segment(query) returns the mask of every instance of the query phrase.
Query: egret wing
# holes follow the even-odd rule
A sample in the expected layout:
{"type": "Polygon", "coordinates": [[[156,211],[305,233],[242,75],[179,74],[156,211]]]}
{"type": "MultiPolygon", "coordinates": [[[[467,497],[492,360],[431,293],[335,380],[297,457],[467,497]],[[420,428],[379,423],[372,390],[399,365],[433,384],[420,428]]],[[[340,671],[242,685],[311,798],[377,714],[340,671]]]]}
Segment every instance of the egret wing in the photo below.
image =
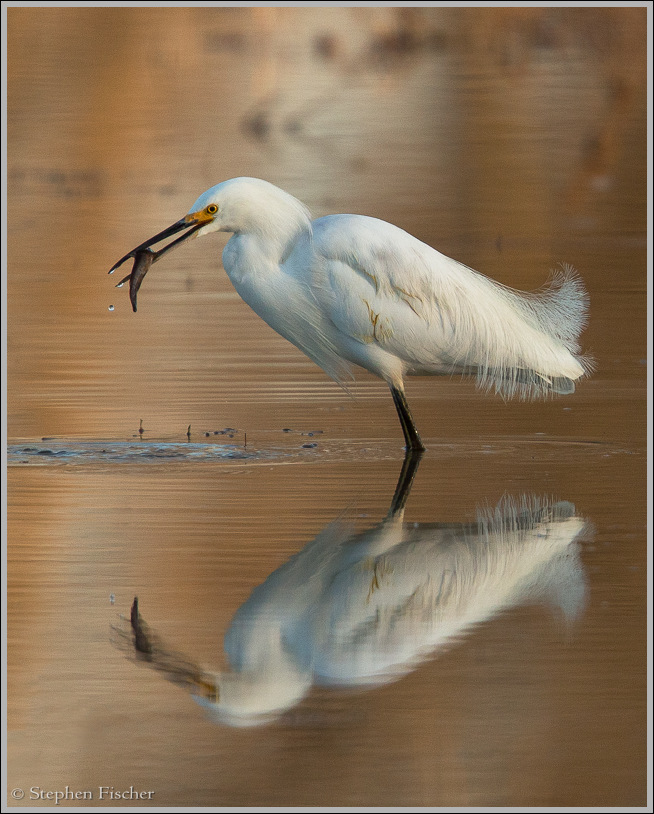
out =
{"type": "Polygon", "coordinates": [[[573,381],[588,371],[588,362],[576,356],[578,346],[576,340],[585,322],[587,307],[586,293],[573,271],[567,269],[541,294],[523,294],[497,283],[442,254],[397,227],[377,219],[353,215],[337,215],[314,221],[315,274],[312,285],[335,326],[353,340],[380,348],[403,362],[403,372],[420,374],[429,373],[477,372],[478,383],[509,396],[533,397],[549,391],[569,392],[574,389],[573,381]]]}

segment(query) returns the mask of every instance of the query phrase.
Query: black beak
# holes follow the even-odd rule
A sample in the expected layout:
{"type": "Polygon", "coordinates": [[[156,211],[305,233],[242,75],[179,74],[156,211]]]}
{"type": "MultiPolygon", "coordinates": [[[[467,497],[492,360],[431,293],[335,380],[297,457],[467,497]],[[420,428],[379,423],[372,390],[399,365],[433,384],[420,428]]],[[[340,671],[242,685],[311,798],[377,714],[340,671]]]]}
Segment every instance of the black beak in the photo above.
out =
{"type": "Polygon", "coordinates": [[[192,221],[189,222],[186,218],[182,218],[166,229],[146,241],[135,248],[123,257],[112,267],[108,273],[111,274],[127,260],[136,257],[137,253],[142,252],[151,246],[188,228],[187,232],[155,253],[152,262],[155,262],[171,249],[177,245],[184,241],[205,224],[192,221]]]}

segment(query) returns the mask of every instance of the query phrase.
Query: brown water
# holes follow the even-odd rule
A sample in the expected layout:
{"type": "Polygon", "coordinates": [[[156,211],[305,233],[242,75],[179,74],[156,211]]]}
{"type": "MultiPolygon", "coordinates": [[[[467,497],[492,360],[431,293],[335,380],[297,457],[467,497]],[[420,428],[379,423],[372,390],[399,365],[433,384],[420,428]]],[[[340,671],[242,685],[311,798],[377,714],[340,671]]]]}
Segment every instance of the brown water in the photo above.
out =
{"type": "Polygon", "coordinates": [[[8,790],[23,788],[22,807],[51,804],[50,791],[89,792],[60,806],[582,806],[646,804],[646,132],[645,9],[398,10],[394,9],[8,9],[8,438],[8,790]],[[582,342],[598,369],[571,397],[539,404],[508,403],[479,394],[469,382],[416,379],[408,382],[408,398],[427,446],[403,518],[385,522],[402,462],[402,436],[386,386],[360,371],[352,400],[241,304],[220,267],[221,235],[189,245],[156,266],[142,286],[137,315],[106,271],[125,251],[180,217],[203,189],[237,174],[265,177],[303,200],[315,214],[361,212],[392,221],[453,257],[515,288],[537,289],[561,260],[576,266],[589,288],[592,315],[582,342]],[[274,714],[236,720],[213,714],[179,683],[183,659],[213,673],[229,669],[222,644],[229,628],[237,691],[261,701],[236,662],[284,627],[280,663],[303,665],[293,679],[265,658],[266,692],[290,695],[274,714]],[[561,547],[550,553],[535,499],[574,503],[579,521],[561,521],[561,547]],[[157,643],[151,663],[130,654],[127,615],[134,595],[157,643]],[[100,786],[149,792],[141,801],[100,798],[100,786]],[[461,526],[502,503],[506,518],[487,527],[461,526]],[[533,509],[525,531],[510,530],[511,506],[533,509]],[[383,603],[402,573],[404,598],[391,614],[383,603]],[[364,654],[382,673],[354,669],[364,654]],[[240,613],[252,591],[278,572],[240,613]],[[418,621],[407,610],[424,596],[418,621]],[[461,597],[454,618],[446,601],[461,597]],[[341,686],[328,676],[340,664],[341,686]]]}

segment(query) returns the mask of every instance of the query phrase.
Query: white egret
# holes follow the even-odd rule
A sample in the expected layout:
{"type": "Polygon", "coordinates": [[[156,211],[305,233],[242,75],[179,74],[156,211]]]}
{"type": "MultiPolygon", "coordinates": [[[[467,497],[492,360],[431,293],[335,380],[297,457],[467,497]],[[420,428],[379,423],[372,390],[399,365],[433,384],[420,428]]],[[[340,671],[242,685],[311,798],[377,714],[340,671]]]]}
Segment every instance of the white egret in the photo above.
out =
{"type": "Polygon", "coordinates": [[[136,258],[129,285],[134,309],[137,290],[151,263],[189,237],[221,231],[234,233],[223,250],[223,265],[238,294],[272,328],[294,344],[343,387],[352,378],[351,363],[360,366],[388,382],[409,451],[424,449],[405,397],[404,376],[473,374],[482,388],[493,389],[505,397],[533,398],[553,393],[572,394],[575,382],[590,371],[589,361],[579,355],[577,339],[586,322],[587,298],[583,285],[572,270],[566,266],[545,292],[526,295],[502,285],[447,257],[396,226],[371,217],[345,214],[326,216],[313,221],[307,208],[299,200],[264,180],[237,177],[212,187],[197,199],[186,216],[131,251],[111,269],[110,274],[128,258],[136,258]],[[150,246],[185,230],[189,231],[154,253],[150,246]]]}

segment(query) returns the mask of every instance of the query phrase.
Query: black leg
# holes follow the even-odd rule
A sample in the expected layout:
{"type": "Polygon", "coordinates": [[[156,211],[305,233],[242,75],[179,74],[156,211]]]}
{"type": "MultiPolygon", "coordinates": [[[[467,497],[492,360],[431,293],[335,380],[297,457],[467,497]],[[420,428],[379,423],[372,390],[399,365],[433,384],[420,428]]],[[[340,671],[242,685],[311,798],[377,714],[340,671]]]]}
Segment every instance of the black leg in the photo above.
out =
{"type": "Polygon", "coordinates": [[[422,442],[412,417],[410,411],[404,392],[389,384],[405,438],[407,451],[418,452],[424,452],[425,448],[422,442]]]}
{"type": "Polygon", "coordinates": [[[422,450],[415,450],[407,449],[398,481],[396,487],[389,511],[389,516],[393,517],[404,509],[410,493],[411,487],[423,453],[422,450]]]}

